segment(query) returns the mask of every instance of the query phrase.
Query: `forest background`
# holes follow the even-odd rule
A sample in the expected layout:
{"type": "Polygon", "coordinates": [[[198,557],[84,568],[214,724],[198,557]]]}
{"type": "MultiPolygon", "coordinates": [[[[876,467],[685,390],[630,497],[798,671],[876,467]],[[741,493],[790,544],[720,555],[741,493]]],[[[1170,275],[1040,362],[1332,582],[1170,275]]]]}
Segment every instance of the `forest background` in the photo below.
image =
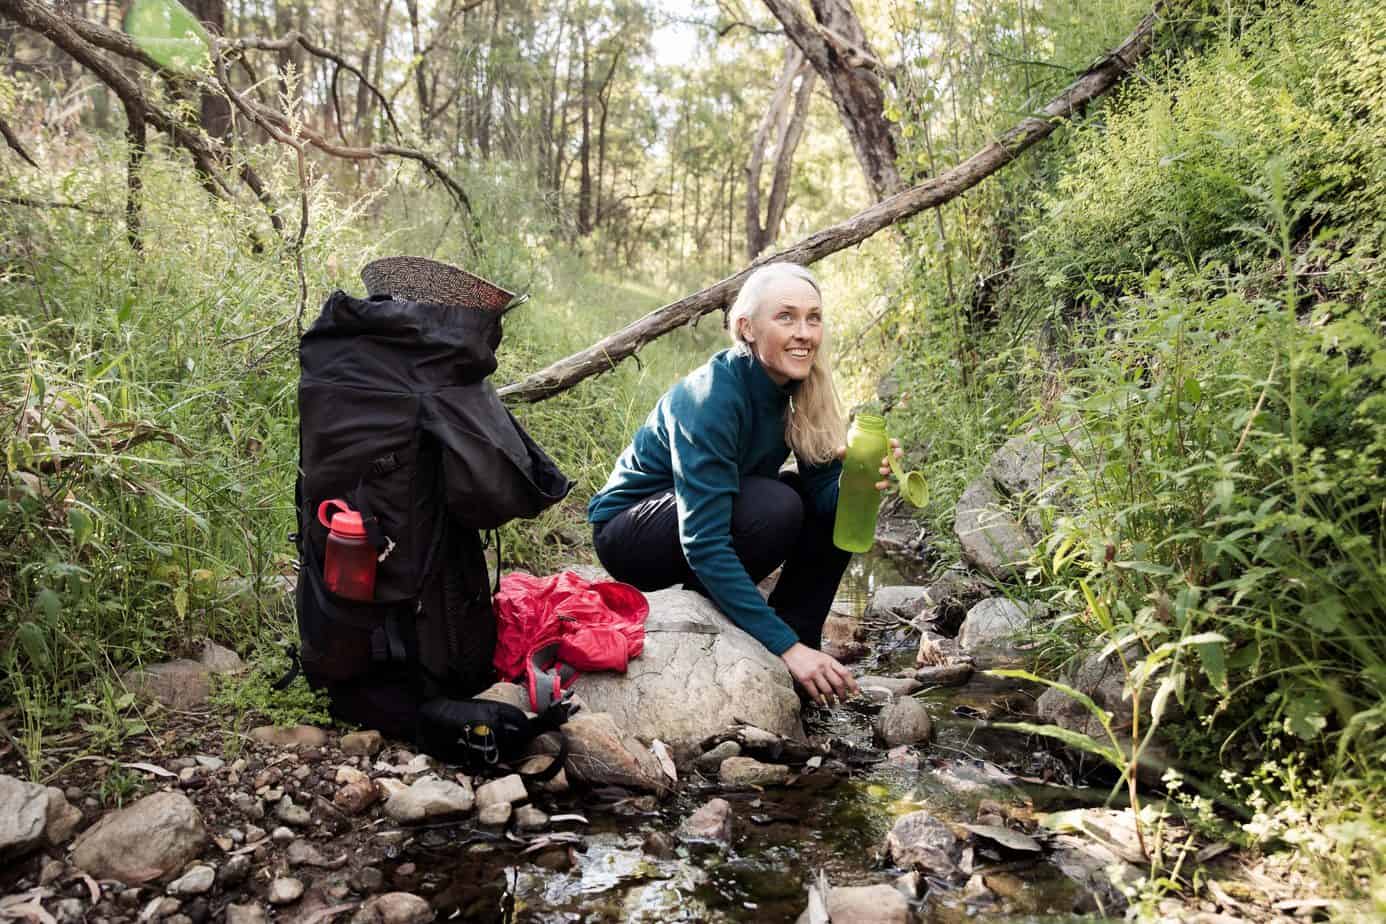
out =
{"type": "MultiPolygon", "coordinates": [[[[271,693],[293,625],[282,582],[291,573],[297,331],[334,287],[359,293],[358,268],[375,257],[410,252],[457,263],[533,296],[508,317],[497,383],[514,381],[775,248],[956,165],[1043,104],[1132,30],[1150,8],[1137,0],[939,0],[814,3],[820,36],[879,95],[852,112],[783,25],[810,12],[789,2],[643,3],[626,0],[382,0],[200,0],[191,11],[228,41],[221,95],[115,41],[127,8],[110,0],[0,0],[0,417],[5,464],[0,505],[0,599],[6,735],[35,774],[146,731],[148,716],[117,682],[121,672],[212,637],[252,658],[260,679],[223,696],[228,722],[311,716],[322,707],[301,689],[271,693]]],[[[921,518],[939,566],[957,559],[951,516],[962,489],[1008,436],[1029,432],[1072,465],[1062,505],[1034,499],[1046,536],[1017,595],[1046,599],[1061,616],[1042,631],[1038,671],[1055,677],[1097,636],[1169,661],[1183,717],[1175,735],[1189,808],[1225,836],[1256,846],[1290,845],[1366,906],[1386,911],[1381,805],[1386,697],[1386,353],[1381,259],[1386,203],[1386,10],[1370,0],[1206,0],[1162,7],[1152,52],[1116,91],[972,191],[819,263],[845,402],[872,402],[878,380],[893,382],[889,419],[931,487],[921,518]]],[[[578,484],[568,503],[504,532],[505,566],[544,570],[590,555],[582,508],[659,393],[725,341],[717,313],[647,345],[632,362],[515,412],[578,484]]]]}

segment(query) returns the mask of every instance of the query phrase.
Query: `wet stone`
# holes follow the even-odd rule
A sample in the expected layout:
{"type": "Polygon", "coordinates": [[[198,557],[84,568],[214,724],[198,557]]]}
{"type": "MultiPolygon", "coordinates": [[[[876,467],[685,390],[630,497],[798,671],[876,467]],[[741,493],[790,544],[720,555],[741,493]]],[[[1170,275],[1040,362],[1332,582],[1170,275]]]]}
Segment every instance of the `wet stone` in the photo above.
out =
{"type": "MultiPolygon", "coordinates": [[[[837,887],[830,889],[826,899],[827,908],[830,920],[834,922],[850,922],[854,924],[909,924],[909,906],[904,896],[891,885],[881,885],[852,887],[837,887]]],[[[811,916],[807,909],[798,919],[797,924],[810,924],[811,916]]]]}
{"type": "Polygon", "coordinates": [[[687,841],[710,842],[725,846],[730,844],[733,834],[733,814],[731,804],[725,799],[715,798],[702,806],[684,821],[679,830],[679,838],[687,841]]]}
{"type": "Polygon", "coordinates": [[[954,868],[953,858],[958,846],[957,839],[949,826],[935,818],[929,812],[921,810],[904,815],[897,820],[887,838],[887,849],[894,864],[904,868],[917,867],[927,873],[946,874],[954,868]]]}
{"type": "Polygon", "coordinates": [[[572,849],[568,846],[563,844],[556,844],[537,852],[532,859],[534,863],[542,868],[557,872],[565,872],[572,868],[575,863],[572,849]]]}
{"type": "Polygon", "coordinates": [[[667,860],[675,857],[677,853],[674,839],[667,833],[660,831],[649,832],[645,838],[641,848],[644,854],[659,859],[667,860]]]}
{"type": "Polygon", "coordinates": [[[698,757],[695,761],[695,767],[704,774],[710,776],[715,776],[719,773],[722,762],[729,757],[741,756],[741,747],[737,742],[728,740],[718,744],[698,757]]]}
{"type": "Polygon", "coordinates": [[[725,786],[732,787],[784,785],[788,780],[791,771],[786,766],[762,763],[752,758],[744,757],[730,757],[722,763],[719,773],[719,780],[725,786]]]}
{"type": "Polygon", "coordinates": [[[858,679],[858,684],[864,691],[869,688],[877,688],[886,690],[892,698],[907,697],[920,690],[923,686],[918,680],[911,678],[888,677],[867,675],[858,679]]]}
{"type": "Polygon", "coordinates": [[[966,663],[953,663],[919,668],[915,673],[915,677],[923,687],[948,687],[962,685],[969,680],[974,671],[973,665],[966,663]]]}
{"type": "Polygon", "coordinates": [[[887,747],[918,744],[929,741],[932,736],[932,722],[926,709],[922,704],[912,698],[904,698],[891,703],[884,707],[876,720],[875,727],[876,734],[887,747]]]}

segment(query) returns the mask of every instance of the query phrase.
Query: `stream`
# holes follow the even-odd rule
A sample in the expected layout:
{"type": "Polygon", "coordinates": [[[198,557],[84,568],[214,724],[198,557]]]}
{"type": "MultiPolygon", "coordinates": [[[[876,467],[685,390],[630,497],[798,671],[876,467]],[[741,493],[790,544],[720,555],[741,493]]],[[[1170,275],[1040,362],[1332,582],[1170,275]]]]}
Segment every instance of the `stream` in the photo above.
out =
{"type": "MultiPolygon", "coordinates": [[[[1104,803],[1109,790],[1069,785],[1067,765],[1027,737],[989,727],[984,719],[1010,698],[1034,693],[978,673],[964,686],[918,693],[934,720],[935,740],[916,749],[918,767],[885,759],[885,751],[873,750],[870,710],[849,706],[807,712],[804,725],[811,736],[833,736],[852,757],[850,775],[812,787],[800,784],[757,792],[721,792],[715,782],[702,782],[693,770],[676,797],[657,805],[648,797],[595,806],[565,794],[546,809],[581,814],[589,822],[554,825],[579,835],[559,869],[546,868],[519,854],[523,846],[459,826],[425,831],[394,849],[386,873],[409,875],[411,864],[443,920],[541,922],[645,921],[794,922],[806,908],[808,885],[822,872],[834,887],[892,883],[904,873],[883,856],[882,845],[897,816],[923,808],[954,824],[973,822],[984,799],[1000,803],[1013,818],[1104,803]],[[651,832],[673,833],[686,815],[718,794],[733,804],[735,830],[731,848],[724,852],[679,847],[665,860],[642,848],[651,832]]],[[[923,878],[915,911],[923,922],[1046,922],[1102,920],[1095,900],[1042,853],[1033,858],[993,849],[977,839],[973,871],[985,874],[984,890],[923,878]]],[[[891,675],[913,667],[917,632],[903,626],[869,626],[870,655],[851,666],[857,674],[891,675]]],[[[835,610],[861,618],[876,587],[912,582],[884,557],[857,557],[843,583],[835,610]]]]}

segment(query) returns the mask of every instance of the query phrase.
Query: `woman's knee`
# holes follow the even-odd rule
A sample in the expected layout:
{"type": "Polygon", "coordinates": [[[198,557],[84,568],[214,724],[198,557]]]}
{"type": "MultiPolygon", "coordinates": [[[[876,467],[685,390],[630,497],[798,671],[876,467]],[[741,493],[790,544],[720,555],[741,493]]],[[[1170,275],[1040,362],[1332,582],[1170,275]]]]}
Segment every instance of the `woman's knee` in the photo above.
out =
{"type": "Polygon", "coordinates": [[[740,493],[734,506],[732,521],[733,539],[735,543],[777,559],[776,564],[784,559],[795,545],[804,521],[805,509],[802,496],[790,486],[776,479],[750,477],[743,480],[740,493]]]}

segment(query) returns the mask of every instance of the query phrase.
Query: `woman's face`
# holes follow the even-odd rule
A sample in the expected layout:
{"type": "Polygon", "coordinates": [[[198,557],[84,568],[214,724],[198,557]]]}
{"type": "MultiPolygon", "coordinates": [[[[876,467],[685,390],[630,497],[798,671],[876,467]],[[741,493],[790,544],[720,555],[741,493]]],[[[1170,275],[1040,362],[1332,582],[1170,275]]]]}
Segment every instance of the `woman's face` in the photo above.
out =
{"type": "Polygon", "coordinates": [[[807,379],[823,337],[823,327],[821,299],[814,287],[804,280],[790,277],[776,281],[767,288],[759,308],[748,318],[742,319],[742,338],[747,342],[773,381],[779,385],[807,379]]]}

